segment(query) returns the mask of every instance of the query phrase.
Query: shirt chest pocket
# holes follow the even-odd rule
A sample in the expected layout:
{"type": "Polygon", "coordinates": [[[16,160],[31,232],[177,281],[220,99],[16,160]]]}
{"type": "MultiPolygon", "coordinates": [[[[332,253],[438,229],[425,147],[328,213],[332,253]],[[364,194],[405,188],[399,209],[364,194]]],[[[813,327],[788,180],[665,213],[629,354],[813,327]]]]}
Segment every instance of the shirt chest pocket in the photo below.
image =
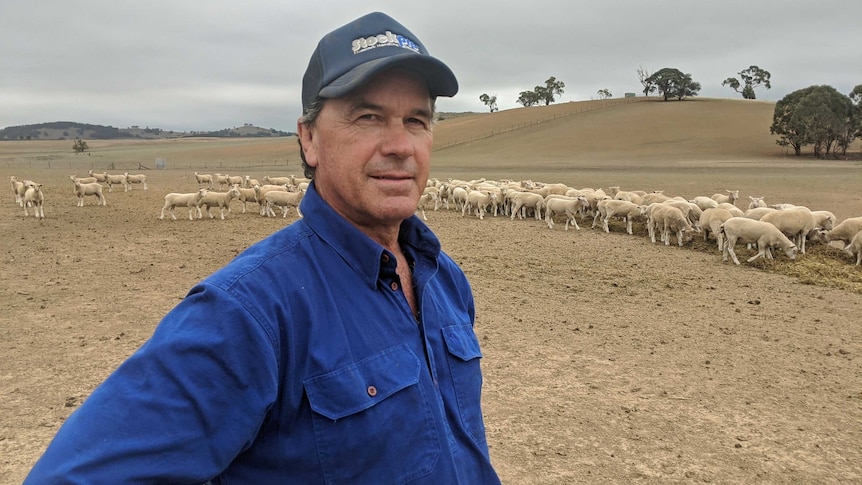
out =
{"type": "Polygon", "coordinates": [[[328,484],[354,483],[403,483],[430,473],[441,450],[428,397],[420,385],[421,360],[406,345],[397,345],[347,366],[306,380],[304,386],[311,407],[315,438],[320,461],[328,484]]]}
{"type": "Polygon", "coordinates": [[[445,343],[449,354],[448,361],[451,378],[463,427],[477,444],[484,445],[486,440],[484,423],[481,411],[481,398],[482,378],[480,366],[481,352],[479,342],[471,326],[463,325],[455,325],[442,328],[445,343]]]}

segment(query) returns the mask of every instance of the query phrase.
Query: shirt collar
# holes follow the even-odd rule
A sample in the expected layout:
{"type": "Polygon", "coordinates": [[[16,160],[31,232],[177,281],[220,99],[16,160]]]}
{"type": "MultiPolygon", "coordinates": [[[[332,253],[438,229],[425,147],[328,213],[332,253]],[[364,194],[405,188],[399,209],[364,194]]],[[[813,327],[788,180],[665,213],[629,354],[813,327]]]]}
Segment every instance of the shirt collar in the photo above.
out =
{"type": "MultiPolygon", "coordinates": [[[[317,194],[314,182],[309,185],[300,205],[304,223],[339,254],[345,263],[362,276],[371,288],[376,287],[381,269],[381,259],[385,251],[390,257],[395,257],[336,212],[317,194]]],[[[402,222],[399,233],[399,242],[412,248],[417,257],[425,257],[436,261],[441,249],[440,242],[433,233],[415,214],[402,222]]]]}

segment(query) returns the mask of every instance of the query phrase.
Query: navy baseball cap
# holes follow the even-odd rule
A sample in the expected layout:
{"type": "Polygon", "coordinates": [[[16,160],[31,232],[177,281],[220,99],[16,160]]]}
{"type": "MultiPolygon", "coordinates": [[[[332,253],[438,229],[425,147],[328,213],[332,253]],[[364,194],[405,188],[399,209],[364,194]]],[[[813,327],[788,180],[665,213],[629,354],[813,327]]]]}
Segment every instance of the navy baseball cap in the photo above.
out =
{"type": "Polygon", "coordinates": [[[454,96],[458,90],[458,82],[453,72],[441,61],[429,55],[425,47],[412,32],[388,15],[378,12],[374,12],[359,18],[331,32],[322,38],[313,53],[303,78],[302,99],[304,113],[317,98],[338,98],[365,84],[377,74],[390,67],[402,67],[417,73],[425,79],[431,96],[454,96]]]}

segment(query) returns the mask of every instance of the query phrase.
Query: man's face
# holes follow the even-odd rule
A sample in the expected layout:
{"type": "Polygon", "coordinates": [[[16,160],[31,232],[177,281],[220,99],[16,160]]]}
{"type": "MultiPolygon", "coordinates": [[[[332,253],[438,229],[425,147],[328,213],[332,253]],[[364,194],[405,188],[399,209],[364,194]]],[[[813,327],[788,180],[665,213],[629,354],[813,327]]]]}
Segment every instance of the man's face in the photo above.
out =
{"type": "Polygon", "coordinates": [[[392,69],[379,74],[364,86],[343,97],[327,100],[312,127],[298,126],[307,163],[316,169],[314,177],[316,190],[336,211],[367,233],[390,230],[412,215],[426,184],[430,167],[430,156],[433,140],[431,126],[432,102],[425,84],[416,74],[400,69],[392,69]]]}

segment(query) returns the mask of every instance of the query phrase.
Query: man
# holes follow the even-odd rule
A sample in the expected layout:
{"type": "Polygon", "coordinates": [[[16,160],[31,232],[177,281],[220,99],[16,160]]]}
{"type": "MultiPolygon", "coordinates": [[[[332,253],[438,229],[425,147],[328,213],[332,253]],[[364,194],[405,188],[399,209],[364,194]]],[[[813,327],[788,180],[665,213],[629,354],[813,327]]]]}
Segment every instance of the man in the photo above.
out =
{"type": "Polygon", "coordinates": [[[473,331],[474,301],[465,275],[441,249],[438,240],[413,213],[428,177],[435,97],[455,95],[458,84],[450,69],[433,57],[410,31],[383,13],[371,13],[332,32],[319,41],[303,80],[303,115],[297,127],[306,171],[313,179],[300,207],[305,217],[255,245],[199,284],[164,318],[149,341],[114,372],[65,423],[25,483],[194,483],[401,484],[468,485],[500,483],[490,463],[480,405],[481,381],[479,343],[473,331]]]}

